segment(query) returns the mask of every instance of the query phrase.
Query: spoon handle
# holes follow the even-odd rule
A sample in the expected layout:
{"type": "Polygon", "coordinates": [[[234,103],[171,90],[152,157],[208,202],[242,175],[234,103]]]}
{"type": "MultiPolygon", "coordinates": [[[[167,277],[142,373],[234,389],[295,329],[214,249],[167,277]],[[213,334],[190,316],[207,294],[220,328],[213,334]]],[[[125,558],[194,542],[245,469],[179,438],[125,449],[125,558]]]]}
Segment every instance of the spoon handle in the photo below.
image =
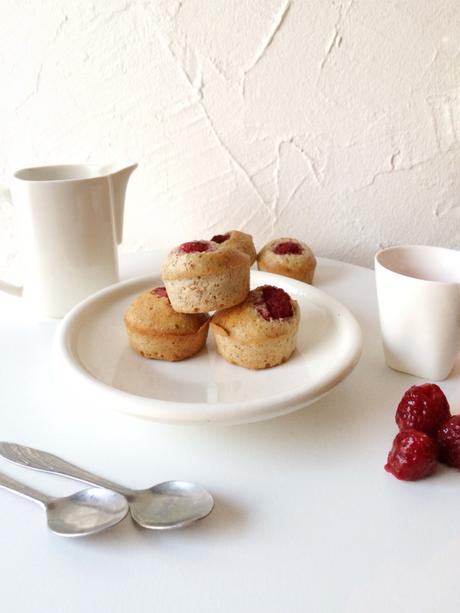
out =
{"type": "Polygon", "coordinates": [[[94,474],[68,462],[59,457],[41,450],[13,443],[5,442],[0,442],[0,456],[14,463],[37,470],[60,475],[74,479],[93,485],[116,491],[126,496],[132,494],[131,490],[94,474]]]}
{"type": "Polygon", "coordinates": [[[3,473],[0,473],[0,487],[32,500],[46,506],[52,499],[51,497],[28,486],[14,479],[3,473]]]}

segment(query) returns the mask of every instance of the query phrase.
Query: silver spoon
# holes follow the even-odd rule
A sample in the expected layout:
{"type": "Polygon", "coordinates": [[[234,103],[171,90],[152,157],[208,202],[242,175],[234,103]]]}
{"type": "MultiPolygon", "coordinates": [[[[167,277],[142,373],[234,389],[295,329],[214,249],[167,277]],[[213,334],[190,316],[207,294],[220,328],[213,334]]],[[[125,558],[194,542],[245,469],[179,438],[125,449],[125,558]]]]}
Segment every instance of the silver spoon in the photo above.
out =
{"type": "Polygon", "coordinates": [[[133,490],[110,481],[80,468],[56,456],[40,450],[8,442],[0,442],[0,455],[17,464],[46,472],[57,474],[119,492],[128,500],[131,515],[135,522],[145,528],[152,529],[169,529],[183,527],[207,516],[213,509],[214,501],[210,493],[202,487],[193,483],[182,481],[168,481],[143,490],[133,490]]]}
{"type": "Polygon", "coordinates": [[[48,529],[61,536],[75,537],[93,534],[113,526],[122,520],[128,514],[128,504],[125,498],[118,493],[100,488],[89,488],[75,493],[70,496],[58,498],[54,498],[32,488],[0,472],[0,487],[16,493],[39,503],[46,512],[48,529]]]}

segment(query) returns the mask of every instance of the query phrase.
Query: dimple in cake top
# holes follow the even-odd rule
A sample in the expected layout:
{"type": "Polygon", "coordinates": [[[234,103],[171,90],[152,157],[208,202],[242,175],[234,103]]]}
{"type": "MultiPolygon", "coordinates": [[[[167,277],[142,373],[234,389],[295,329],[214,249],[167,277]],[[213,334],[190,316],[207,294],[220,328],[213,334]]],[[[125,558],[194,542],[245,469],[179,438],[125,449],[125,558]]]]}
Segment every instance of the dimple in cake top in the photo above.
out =
{"type": "Polygon", "coordinates": [[[196,240],[183,243],[172,250],[163,263],[161,274],[163,282],[175,280],[183,280],[208,277],[214,275],[226,273],[231,269],[240,268],[249,270],[250,263],[248,255],[225,243],[221,245],[217,243],[205,240],[196,240]]]}
{"type": "Polygon", "coordinates": [[[289,294],[282,289],[269,285],[259,288],[256,294],[254,303],[256,310],[261,317],[267,321],[274,319],[282,319],[293,316],[294,312],[289,294]]]}
{"type": "Polygon", "coordinates": [[[230,233],[224,233],[226,234],[222,234],[214,235],[211,239],[211,241],[216,243],[221,244],[226,241],[230,238],[230,233]]]}
{"type": "Polygon", "coordinates": [[[180,253],[200,253],[214,250],[213,249],[212,241],[200,240],[196,240],[194,241],[187,242],[180,244],[177,250],[180,253]]]}
{"type": "Polygon", "coordinates": [[[285,255],[290,254],[297,255],[302,254],[304,250],[302,246],[297,242],[292,240],[287,240],[289,241],[284,241],[279,243],[274,246],[272,250],[275,254],[280,255],[285,255]]]}

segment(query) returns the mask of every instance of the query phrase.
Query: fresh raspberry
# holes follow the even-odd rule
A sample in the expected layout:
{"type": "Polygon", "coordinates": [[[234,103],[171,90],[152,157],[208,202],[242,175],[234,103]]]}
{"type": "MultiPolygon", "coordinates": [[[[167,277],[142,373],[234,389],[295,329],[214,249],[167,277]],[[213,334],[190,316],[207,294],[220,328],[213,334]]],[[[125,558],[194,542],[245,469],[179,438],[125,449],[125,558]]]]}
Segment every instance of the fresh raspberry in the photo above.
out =
{"type": "Polygon", "coordinates": [[[426,434],[415,430],[409,430],[399,433],[394,439],[392,448],[389,453],[385,470],[401,480],[417,480],[429,476],[436,470],[437,456],[437,448],[436,441],[426,434]]]}
{"type": "Polygon", "coordinates": [[[418,386],[413,386],[406,391],[399,404],[396,411],[395,420],[400,430],[401,431],[413,429],[435,436],[439,428],[451,415],[448,402],[442,390],[435,384],[426,383],[418,386]]]}
{"type": "Polygon", "coordinates": [[[209,242],[202,240],[192,241],[184,243],[179,246],[178,251],[182,253],[186,253],[205,252],[210,250],[211,246],[209,242]]]}
{"type": "Polygon", "coordinates": [[[152,295],[153,294],[155,294],[161,297],[168,298],[168,296],[167,291],[165,287],[158,287],[151,290],[152,295]]]}
{"type": "Polygon", "coordinates": [[[286,241],[277,244],[273,249],[274,253],[279,255],[292,254],[301,254],[303,251],[303,249],[299,243],[292,241],[286,241]]]}
{"type": "Polygon", "coordinates": [[[230,234],[228,233],[225,234],[212,236],[211,241],[217,243],[219,243],[220,244],[226,241],[230,238],[230,234]]]}
{"type": "Polygon", "coordinates": [[[286,318],[293,315],[293,310],[290,297],[283,289],[272,286],[262,286],[261,291],[260,301],[256,302],[256,308],[258,312],[265,320],[286,318]]]}
{"type": "Polygon", "coordinates": [[[439,450],[439,458],[442,463],[455,468],[460,469],[460,415],[454,415],[445,422],[438,431],[437,437],[439,450]]]}

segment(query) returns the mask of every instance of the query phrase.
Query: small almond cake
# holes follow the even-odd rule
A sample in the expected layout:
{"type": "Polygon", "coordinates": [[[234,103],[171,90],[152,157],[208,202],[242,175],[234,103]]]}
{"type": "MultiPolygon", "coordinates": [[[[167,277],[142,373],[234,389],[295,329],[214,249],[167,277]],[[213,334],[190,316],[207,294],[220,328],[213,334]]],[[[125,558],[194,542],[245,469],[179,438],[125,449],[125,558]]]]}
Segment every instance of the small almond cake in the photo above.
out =
{"type": "Polygon", "coordinates": [[[211,241],[221,244],[225,243],[225,246],[235,248],[245,253],[250,257],[250,266],[256,261],[257,253],[253,241],[252,236],[243,232],[233,230],[220,235],[216,235],[211,238],[211,241]]]}
{"type": "Polygon", "coordinates": [[[310,248],[304,243],[296,239],[288,238],[279,238],[271,241],[264,246],[257,256],[257,264],[259,270],[279,274],[312,284],[316,265],[316,259],[310,248]]]}
{"type": "Polygon", "coordinates": [[[252,291],[244,302],[238,305],[218,312],[211,318],[211,327],[219,353],[229,362],[246,368],[257,369],[269,368],[280,364],[289,359],[295,349],[300,316],[300,310],[297,302],[290,297],[283,289],[268,285],[263,285],[252,291]]]}
{"type": "Polygon", "coordinates": [[[144,292],[136,298],[125,313],[124,321],[131,347],[140,355],[147,358],[171,361],[178,361],[192,356],[199,352],[206,342],[209,324],[209,317],[204,314],[182,314],[175,312],[171,306],[166,289],[162,286],[144,292]]]}
{"type": "Polygon", "coordinates": [[[202,313],[232,306],[245,300],[249,292],[249,277],[250,261],[248,256],[237,249],[211,241],[200,240],[184,243],[170,252],[162,267],[162,277],[173,309],[180,313],[202,313]]]}

